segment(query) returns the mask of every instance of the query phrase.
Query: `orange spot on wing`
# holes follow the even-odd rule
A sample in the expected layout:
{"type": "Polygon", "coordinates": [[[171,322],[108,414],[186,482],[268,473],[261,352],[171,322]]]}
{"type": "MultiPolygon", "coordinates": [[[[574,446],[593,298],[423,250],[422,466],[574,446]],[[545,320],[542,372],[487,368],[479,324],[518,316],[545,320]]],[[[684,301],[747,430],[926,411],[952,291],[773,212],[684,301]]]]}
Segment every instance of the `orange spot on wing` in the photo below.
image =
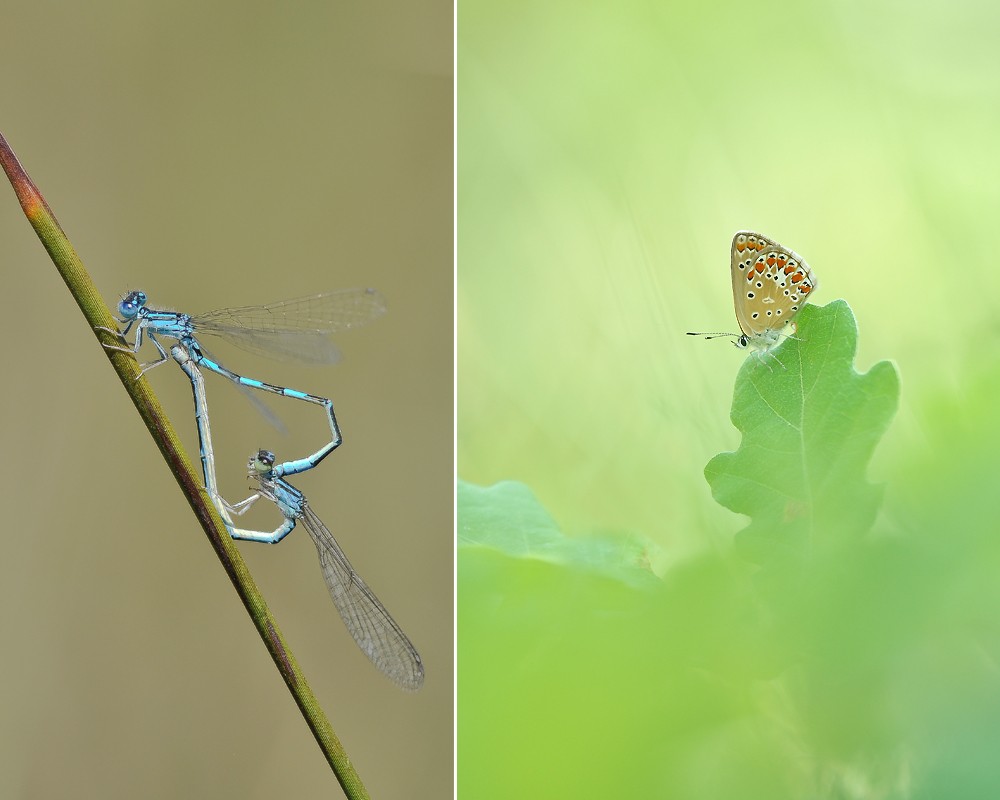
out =
{"type": "Polygon", "coordinates": [[[803,293],[801,294],[806,294],[810,292],[812,287],[810,285],[806,284],[799,288],[799,290],[803,293]]]}
{"type": "Polygon", "coordinates": [[[776,262],[776,260],[773,254],[769,254],[767,258],[766,257],[766,262],[768,265],[773,267],[776,262]]]}
{"type": "Polygon", "coordinates": [[[795,270],[795,266],[785,266],[784,269],[784,274],[788,275],[789,274],[795,270]]]}
{"type": "Polygon", "coordinates": [[[804,277],[803,272],[796,272],[790,279],[795,283],[799,283],[804,277]]]}

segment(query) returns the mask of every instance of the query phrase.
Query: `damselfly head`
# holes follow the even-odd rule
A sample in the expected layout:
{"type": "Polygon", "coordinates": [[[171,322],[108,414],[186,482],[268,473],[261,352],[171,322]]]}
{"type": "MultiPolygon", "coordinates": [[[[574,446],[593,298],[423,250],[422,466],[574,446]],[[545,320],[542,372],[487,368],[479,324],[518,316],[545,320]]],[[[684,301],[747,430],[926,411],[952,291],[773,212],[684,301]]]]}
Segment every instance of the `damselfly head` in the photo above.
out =
{"type": "Polygon", "coordinates": [[[251,477],[257,477],[265,475],[270,472],[274,465],[276,458],[273,452],[261,449],[249,459],[248,466],[249,473],[251,477]]]}
{"type": "Polygon", "coordinates": [[[118,307],[119,313],[124,320],[131,320],[136,318],[141,310],[145,306],[147,299],[146,294],[140,290],[134,290],[127,293],[120,302],[118,307]]]}

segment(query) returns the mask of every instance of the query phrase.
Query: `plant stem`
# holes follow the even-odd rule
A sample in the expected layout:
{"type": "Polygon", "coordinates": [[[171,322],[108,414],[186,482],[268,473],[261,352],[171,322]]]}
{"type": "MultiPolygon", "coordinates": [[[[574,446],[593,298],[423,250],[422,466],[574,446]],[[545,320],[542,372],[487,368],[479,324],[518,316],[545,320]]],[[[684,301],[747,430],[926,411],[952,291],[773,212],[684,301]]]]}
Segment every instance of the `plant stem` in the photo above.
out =
{"type": "MultiPolygon", "coordinates": [[[[233,541],[204,489],[202,479],[192,466],[148,381],[140,375],[140,368],[134,354],[100,347],[111,363],[205,532],[299,708],[346,794],[352,800],[370,797],[318,703],[233,541]]],[[[0,132],[0,160],[25,214],[77,303],[99,343],[122,345],[112,333],[96,330],[102,327],[117,330],[116,322],[52,211],[0,132]]]]}

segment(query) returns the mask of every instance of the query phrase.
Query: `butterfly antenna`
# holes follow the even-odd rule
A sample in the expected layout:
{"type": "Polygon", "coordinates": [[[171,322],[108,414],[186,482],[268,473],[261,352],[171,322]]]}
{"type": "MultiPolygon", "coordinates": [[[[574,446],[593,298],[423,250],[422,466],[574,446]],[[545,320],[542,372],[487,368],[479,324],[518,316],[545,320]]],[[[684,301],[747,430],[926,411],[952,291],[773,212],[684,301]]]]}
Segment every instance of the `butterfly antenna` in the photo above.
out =
{"type": "Polygon", "coordinates": [[[727,332],[687,332],[687,335],[702,336],[707,339],[711,339],[721,337],[738,337],[738,334],[727,332]]]}

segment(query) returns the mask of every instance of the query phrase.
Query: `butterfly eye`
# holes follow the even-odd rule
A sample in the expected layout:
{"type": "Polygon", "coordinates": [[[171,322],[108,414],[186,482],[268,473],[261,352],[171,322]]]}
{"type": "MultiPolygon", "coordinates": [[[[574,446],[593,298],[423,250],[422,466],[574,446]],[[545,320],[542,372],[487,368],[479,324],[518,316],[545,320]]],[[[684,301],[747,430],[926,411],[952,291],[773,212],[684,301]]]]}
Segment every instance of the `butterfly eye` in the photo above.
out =
{"type": "Polygon", "coordinates": [[[747,348],[749,344],[749,340],[747,334],[743,334],[734,341],[734,345],[739,348],[743,349],[747,348]]]}

